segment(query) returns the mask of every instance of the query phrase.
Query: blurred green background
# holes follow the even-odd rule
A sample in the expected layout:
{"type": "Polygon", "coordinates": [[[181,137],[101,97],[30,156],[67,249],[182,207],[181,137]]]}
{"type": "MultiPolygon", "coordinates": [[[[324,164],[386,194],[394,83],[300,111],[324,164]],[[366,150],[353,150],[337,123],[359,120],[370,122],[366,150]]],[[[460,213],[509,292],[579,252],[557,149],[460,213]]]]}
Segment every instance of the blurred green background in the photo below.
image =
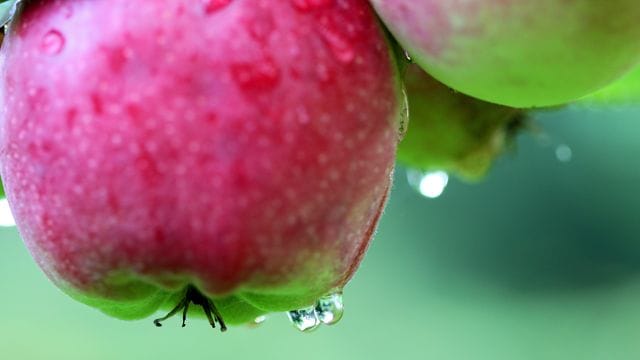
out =
{"type": "Polygon", "coordinates": [[[404,169],[398,169],[394,192],[378,233],[359,272],[345,291],[345,316],[340,324],[303,335],[293,328],[282,313],[274,315],[258,328],[233,328],[224,335],[209,328],[205,322],[194,320],[183,330],[177,317],[158,330],[150,320],[127,322],[112,319],[63,295],[49,282],[32,261],[14,228],[0,228],[0,359],[243,359],[262,358],[285,359],[560,359],[639,359],[640,353],[640,183],[640,109],[567,109],[534,115],[543,132],[522,135],[515,152],[502,158],[483,184],[469,185],[452,180],[440,199],[424,199],[408,185],[404,169]],[[571,149],[571,161],[567,155],[567,144],[571,149]]]}

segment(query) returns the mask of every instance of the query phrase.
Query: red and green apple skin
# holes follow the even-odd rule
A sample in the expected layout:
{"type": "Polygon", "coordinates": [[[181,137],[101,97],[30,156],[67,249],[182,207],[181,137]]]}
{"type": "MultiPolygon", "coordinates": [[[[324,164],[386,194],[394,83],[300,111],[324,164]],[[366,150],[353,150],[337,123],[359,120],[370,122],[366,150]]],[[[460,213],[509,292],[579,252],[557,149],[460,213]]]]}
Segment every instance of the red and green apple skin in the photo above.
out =
{"type": "Polygon", "coordinates": [[[524,111],[479,100],[454,91],[427,74],[413,63],[407,67],[405,77],[406,90],[408,97],[411,120],[410,129],[398,148],[398,159],[401,164],[420,171],[446,171],[468,181],[477,181],[483,179],[490,169],[495,159],[504,152],[525,116],[524,111]]]}
{"type": "Polygon", "coordinates": [[[454,89],[482,100],[520,108],[558,105],[578,99],[603,87],[624,74],[640,61],[640,7],[638,0],[467,0],[371,0],[374,6],[391,31],[419,64],[432,76],[454,89]]]}
{"type": "Polygon", "coordinates": [[[356,270],[372,236],[389,191],[397,143],[402,99],[396,64],[374,12],[366,0],[317,1],[51,0],[28,2],[12,25],[2,50],[0,149],[1,172],[21,236],[41,268],[56,285],[74,298],[121,319],[139,319],[176,304],[189,284],[213,300],[227,323],[245,323],[264,313],[307,307],[323,294],[343,287],[356,270]]]}

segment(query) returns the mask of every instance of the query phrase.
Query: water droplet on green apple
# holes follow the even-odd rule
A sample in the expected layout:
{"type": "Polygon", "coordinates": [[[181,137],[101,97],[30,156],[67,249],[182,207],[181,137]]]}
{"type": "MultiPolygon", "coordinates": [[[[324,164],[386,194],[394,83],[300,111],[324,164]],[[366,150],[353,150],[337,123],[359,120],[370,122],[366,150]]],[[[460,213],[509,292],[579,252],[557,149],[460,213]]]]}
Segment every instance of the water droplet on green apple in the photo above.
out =
{"type": "Polygon", "coordinates": [[[65,44],[65,40],[64,36],[60,31],[55,29],[50,29],[43,37],[40,46],[42,51],[47,54],[52,55],[59,54],[63,49],[65,44]]]}
{"type": "Polygon", "coordinates": [[[12,227],[16,225],[15,221],[13,216],[8,202],[6,198],[2,198],[1,200],[0,198],[0,227],[12,227]]]}
{"type": "Polygon", "coordinates": [[[342,292],[336,292],[323,297],[318,300],[315,307],[315,311],[319,319],[323,324],[328,325],[333,325],[337,323],[342,319],[344,312],[343,297],[342,292]]]}
{"type": "Polygon", "coordinates": [[[410,107],[407,92],[403,86],[402,91],[402,98],[400,102],[401,105],[399,117],[398,136],[398,140],[401,141],[406,135],[408,129],[410,118],[410,107]]]}
{"type": "Polygon", "coordinates": [[[320,319],[319,319],[314,306],[309,307],[297,310],[289,311],[288,314],[289,319],[294,326],[299,330],[303,332],[309,332],[315,330],[321,323],[320,319]]]}
{"type": "Polygon", "coordinates": [[[329,4],[331,4],[332,0],[292,0],[292,3],[295,8],[301,11],[308,11],[316,9],[318,9],[329,4]]]}

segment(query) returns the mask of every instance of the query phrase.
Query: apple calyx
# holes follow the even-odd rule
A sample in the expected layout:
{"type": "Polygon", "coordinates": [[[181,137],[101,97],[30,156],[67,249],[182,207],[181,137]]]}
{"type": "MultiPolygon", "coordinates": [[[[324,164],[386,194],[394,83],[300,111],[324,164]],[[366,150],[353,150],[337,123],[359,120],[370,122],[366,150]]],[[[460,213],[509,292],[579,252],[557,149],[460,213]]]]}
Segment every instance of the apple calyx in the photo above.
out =
{"type": "Polygon", "coordinates": [[[225,323],[215,305],[213,301],[204,295],[196,288],[192,285],[187,285],[183,298],[178,303],[168,314],[161,318],[156,319],[152,322],[158,327],[162,327],[162,322],[172,317],[182,310],[182,327],[186,327],[186,320],[190,304],[201,306],[212,328],[216,328],[216,321],[220,326],[221,333],[227,330],[225,323]]]}

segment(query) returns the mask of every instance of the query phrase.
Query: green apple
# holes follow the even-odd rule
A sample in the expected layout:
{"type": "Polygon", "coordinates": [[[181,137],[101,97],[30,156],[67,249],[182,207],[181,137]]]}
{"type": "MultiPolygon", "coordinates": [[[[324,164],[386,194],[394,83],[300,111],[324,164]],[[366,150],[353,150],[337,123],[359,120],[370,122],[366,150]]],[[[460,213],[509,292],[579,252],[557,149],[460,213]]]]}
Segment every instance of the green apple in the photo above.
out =
{"type": "Polygon", "coordinates": [[[624,74],[640,61],[640,0],[383,0],[371,0],[382,18],[399,41],[426,71],[440,81],[461,92],[487,101],[521,108],[557,105],[573,101],[602,88],[624,74]]]}
{"type": "Polygon", "coordinates": [[[517,109],[485,102],[454,91],[432,78],[416,65],[410,65],[407,69],[405,80],[410,112],[410,124],[409,129],[398,150],[398,159],[404,165],[422,171],[432,171],[441,170],[455,174],[466,180],[480,180],[487,172],[496,157],[503,152],[511,137],[522,122],[523,111],[517,109]]]}
{"type": "Polygon", "coordinates": [[[577,102],[580,104],[590,104],[595,105],[599,104],[616,105],[640,104],[640,66],[634,69],[626,75],[612,84],[599,91],[584,98],[577,102]]]}

